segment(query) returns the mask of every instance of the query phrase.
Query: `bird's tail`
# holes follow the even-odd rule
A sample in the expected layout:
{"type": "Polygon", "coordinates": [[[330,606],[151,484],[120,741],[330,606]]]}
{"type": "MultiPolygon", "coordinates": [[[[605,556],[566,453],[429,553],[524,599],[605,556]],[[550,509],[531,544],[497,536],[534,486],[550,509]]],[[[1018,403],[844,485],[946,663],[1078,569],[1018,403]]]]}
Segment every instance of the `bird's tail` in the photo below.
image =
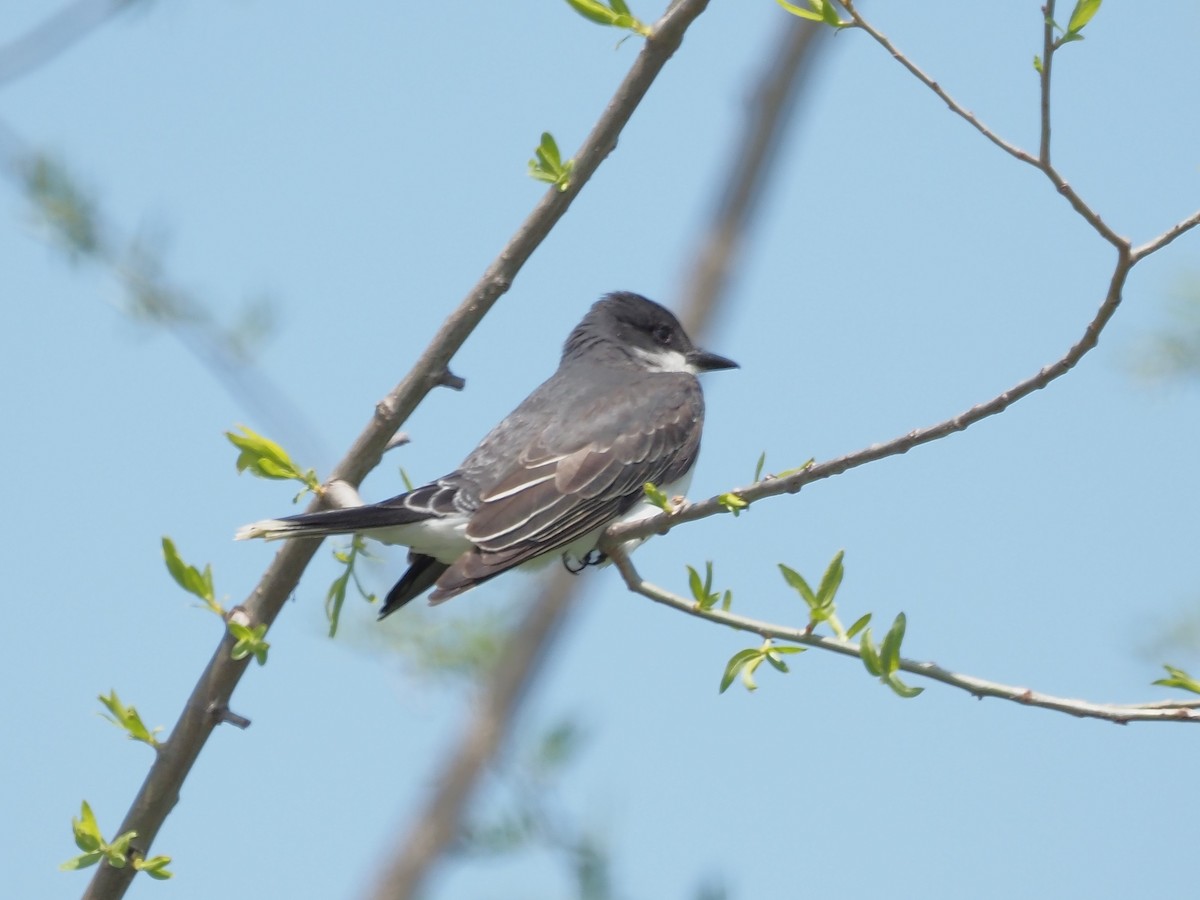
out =
{"type": "Polygon", "coordinates": [[[320,511],[281,518],[261,520],[241,527],[235,534],[235,540],[261,538],[269,541],[290,538],[319,537],[357,532],[415,523],[431,517],[427,513],[423,513],[401,506],[367,505],[356,507],[320,511]]]}

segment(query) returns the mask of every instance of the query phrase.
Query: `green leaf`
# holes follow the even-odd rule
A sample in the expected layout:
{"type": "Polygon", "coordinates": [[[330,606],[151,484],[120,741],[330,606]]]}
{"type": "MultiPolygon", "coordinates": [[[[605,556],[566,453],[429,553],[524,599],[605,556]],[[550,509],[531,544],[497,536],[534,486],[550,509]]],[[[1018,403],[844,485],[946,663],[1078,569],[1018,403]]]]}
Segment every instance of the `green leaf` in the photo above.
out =
{"type": "MultiPolygon", "coordinates": [[[[709,592],[705,587],[697,570],[688,564],[686,567],[689,574],[689,586],[693,597],[702,607],[707,601],[709,592]]],[[[711,578],[711,561],[708,564],[708,573],[711,578]]]]}
{"type": "Polygon", "coordinates": [[[235,639],[235,644],[231,651],[231,659],[240,660],[252,655],[260,666],[265,665],[270,644],[263,639],[268,627],[266,623],[262,623],[253,627],[236,622],[230,621],[227,626],[230,633],[235,639]]]}
{"type": "Polygon", "coordinates": [[[736,652],[728,662],[721,680],[719,692],[724,693],[741,671],[752,659],[761,656],[761,651],[756,648],[749,648],[736,652]]]}
{"type": "Polygon", "coordinates": [[[909,686],[904,683],[894,674],[889,674],[884,677],[884,681],[896,694],[905,699],[910,699],[915,697],[922,693],[925,688],[909,686]]]}
{"type": "Polygon", "coordinates": [[[629,30],[645,36],[650,35],[650,29],[632,15],[626,3],[621,0],[611,0],[608,7],[597,0],[566,0],[567,3],[581,15],[589,20],[598,24],[629,30]]]}
{"type": "Polygon", "coordinates": [[[97,698],[111,713],[104,718],[125,729],[131,739],[143,742],[153,747],[158,747],[159,743],[155,735],[162,728],[148,729],[145,725],[135,707],[123,705],[114,689],[108,697],[101,695],[97,698]]]}
{"type": "Polygon", "coordinates": [[[851,22],[841,20],[833,3],[828,0],[808,0],[810,10],[784,0],[775,0],[781,7],[793,15],[813,21],[821,22],[835,28],[847,27],[851,22]]]}
{"type": "Polygon", "coordinates": [[[148,859],[134,859],[134,868],[157,880],[166,880],[173,877],[173,873],[164,868],[171,863],[171,857],[163,855],[158,855],[148,859]]]}
{"type": "Polygon", "coordinates": [[[1191,676],[1185,671],[1179,668],[1168,665],[1163,666],[1170,677],[1159,679],[1152,683],[1156,685],[1177,688],[1200,694],[1200,682],[1191,676]]]}
{"type": "Polygon", "coordinates": [[[871,631],[868,626],[863,632],[860,644],[860,656],[867,671],[873,676],[881,677],[884,673],[880,658],[871,636],[871,631]]]}
{"type": "Polygon", "coordinates": [[[81,812],[79,819],[72,818],[72,825],[75,842],[79,849],[88,852],[99,850],[103,845],[103,839],[95,816],[87,801],[82,801],[81,812]]]}
{"type": "Polygon", "coordinates": [[[814,9],[806,9],[791,3],[786,0],[775,0],[781,7],[793,15],[813,21],[822,22],[823,18],[822,10],[823,6],[822,0],[815,0],[814,9]]]}
{"type": "Polygon", "coordinates": [[[1040,55],[1035,55],[1033,58],[1033,66],[1036,72],[1040,75],[1044,74],[1044,67],[1040,55]]]}
{"type": "Polygon", "coordinates": [[[906,628],[906,617],[902,611],[897,616],[892,626],[884,638],[880,654],[880,660],[884,674],[891,674],[899,670],[901,644],[903,640],[906,628]]]}
{"type": "Polygon", "coordinates": [[[574,160],[562,161],[560,152],[554,137],[548,132],[543,132],[539,146],[535,150],[535,159],[528,161],[529,175],[534,179],[556,185],[559,191],[564,191],[569,187],[570,177],[574,167],[574,160]]]}
{"type": "Polygon", "coordinates": [[[85,868],[96,864],[105,855],[99,851],[94,851],[82,854],[66,861],[59,866],[60,871],[70,871],[85,868]]]}
{"type": "Polygon", "coordinates": [[[810,458],[801,465],[797,467],[786,469],[776,474],[776,479],[784,479],[804,471],[812,467],[815,463],[815,458],[810,458]]]}
{"type": "Polygon", "coordinates": [[[163,536],[162,541],[163,556],[169,572],[178,585],[186,591],[200,598],[208,605],[213,599],[211,570],[206,567],[206,572],[202,573],[182,560],[173,541],[168,536],[163,536]]]}
{"type": "Polygon", "coordinates": [[[844,639],[848,640],[854,637],[868,625],[872,617],[872,613],[866,613],[852,624],[852,625],[847,631],[844,639]]]}
{"type": "Polygon", "coordinates": [[[754,473],[753,482],[751,483],[758,483],[761,479],[765,464],[766,454],[765,449],[758,458],[754,473]]]}
{"type": "Polygon", "coordinates": [[[1087,25],[1100,8],[1102,0],[1077,0],[1066,30],[1068,35],[1077,34],[1087,25]]]}
{"type": "Polygon", "coordinates": [[[756,655],[745,663],[741,669],[740,678],[745,688],[751,692],[757,690],[757,685],[754,679],[754,674],[765,658],[765,654],[760,651],[756,651],[756,655]]]}
{"type": "Polygon", "coordinates": [[[615,25],[619,14],[596,0],[566,0],[566,2],[582,16],[596,23],[609,26],[615,25]]]}
{"type": "Polygon", "coordinates": [[[797,591],[811,609],[816,609],[818,605],[817,597],[806,581],[798,572],[783,564],[778,564],[780,571],[788,585],[797,591]]]}
{"type": "Polygon", "coordinates": [[[735,493],[731,492],[727,492],[718,496],[718,503],[736,516],[744,509],[748,508],[750,504],[735,493]]]}
{"type": "Polygon", "coordinates": [[[672,513],[674,508],[670,500],[664,492],[651,482],[646,482],[643,486],[643,490],[645,495],[650,502],[665,512],[672,513]]]}
{"type": "Polygon", "coordinates": [[[298,494],[297,498],[309,491],[319,494],[322,489],[313,469],[302,472],[281,446],[243,425],[238,425],[243,434],[225,432],[227,439],[241,451],[236,462],[237,472],[247,471],[258,477],[275,480],[295,480],[305,485],[305,490],[298,494]]]}
{"type": "Polygon", "coordinates": [[[844,576],[844,568],[843,564],[844,550],[839,550],[827,568],[816,593],[818,604],[822,606],[831,606],[835,596],[844,576]]]}

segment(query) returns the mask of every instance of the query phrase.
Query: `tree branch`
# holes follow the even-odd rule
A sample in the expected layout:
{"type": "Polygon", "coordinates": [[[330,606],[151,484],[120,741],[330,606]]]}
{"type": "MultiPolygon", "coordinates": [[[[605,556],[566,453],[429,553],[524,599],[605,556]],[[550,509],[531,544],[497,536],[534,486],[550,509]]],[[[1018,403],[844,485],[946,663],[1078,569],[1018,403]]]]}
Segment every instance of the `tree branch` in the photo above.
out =
{"type": "MultiPolygon", "coordinates": [[[[1106,704],[1060,697],[953,672],[934,663],[901,658],[898,669],[968,692],[978,698],[991,697],[1086,718],[1095,718],[1121,724],[1138,721],[1200,722],[1200,701],[1154,701],[1149,703],[1128,705],[1106,704]]],[[[703,609],[694,601],[675,594],[642,579],[622,545],[612,545],[607,551],[631,591],[686,614],[733,629],[860,659],[860,644],[813,633],[809,627],[797,628],[769,623],[718,609],[703,609]]]]}
{"type": "MultiPolygon", "coordinates": [[[[672,5],[656,25],[629,72],[577,154],[570,187],[564,192],[551,187],[452,315],[445,322],[404,380],[377,405],[374,416],[330,476],[356,486],[378,462],[389,440],[426,394],[442,380],[450,359],[507,288],[520,269],[615,146],[620,133],[657,76],[682,41],[686,29],[705,10],[708,0],[682,0],[672,5]]],[[[230,654],[234,639],[226,632],[193,691],[170,736],[164,744],[117,833],[137,831],[133,852],[144,856],[178,798],[179,789],[218,721],[210,710],[228,708],[228,702],[249,661],[233,661],[230,654]]],[[[321,543],[314,540],[286,541],[242,607],[253,625],[273,622],[321,543]]],[[[103,862],[85,892],[85,900],[110,900],[123,896],[135,873],[132,865],[117,869],[103,862]]]]}

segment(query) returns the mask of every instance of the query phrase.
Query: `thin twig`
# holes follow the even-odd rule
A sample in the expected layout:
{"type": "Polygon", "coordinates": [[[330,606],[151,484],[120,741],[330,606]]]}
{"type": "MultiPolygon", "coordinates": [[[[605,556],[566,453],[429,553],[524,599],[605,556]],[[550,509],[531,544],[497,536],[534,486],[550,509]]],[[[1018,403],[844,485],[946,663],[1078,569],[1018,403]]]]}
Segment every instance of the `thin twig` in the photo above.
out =
{"type": "Polygon", "coordinates": [[[1043,51],[1039,76],[1040,88],[1040,125],[1039,164],[1044,169],[1051,165],[1051,73],[1055,49],[1053,18],[1056,0],[1047,0],[1046,5],[1042,7],[1043,19],[1043,51]]]}
{"type": "MultiPolygon", "coordinates": [[[[1200,701],[1155,701],[1143,704],[1104,704],[1056,696],[957,673],[931,662],[916,661],[900,658],[899,669],[967,692],[979,698],[991,697],[1086,718],[1096,718],[1119,724],[1142,721],[1200,722],[1200,701]]],[[[706,610],[693,600],[675,594],[642,579],[622,546],[611,546],[608,552],[630,590],[679,611],[716,624],[761,636],[824,650],[846,656],[861,659],[860,644],[814,633],[808,628],[797,628],[765,622],[715,608],[706,610]]]]}
{"type": "Polygon", "coordinates": [[[963,106],[906,56],[883,34],[875,28],[856,10],[853,0],[846,0],[843,4],[855,26],[864,31],[889,52],[896,60],[947,104],[950,109],[966,121],[987,139],[1010,155],[1044,173],[1054,185],[1056,189],[1087,222],[1106,240],[1119,249],[1129,245],[1129,241],[1112,230],[1092,207],[1084,201],[1050,163],[1049,142],[1049,59],[1043,61],[1043,75],[1041,81],[1043,125],[1041,131],[1043,146],[1041,159],[1004,139],[963,106]]]}
{"type": "Polygon", "coordinates": [[[853,21],[854,25],[869,35],[889,52],[891,56],[946,103],[950,110],[962,118],[986,138],[1005,152],[1019,160],[1038,168],[1038,159],[1016,145],[1005,140],[946,92],[936,81],[917,66],[906,56],[895,47],[887,37],[876,29],[857,11],[853,2],[844,1],[843,5],[853,21]]]}
{"type": "MultiPolygon", "coordinates": [[[[453,314],[449,317],[404,380],[377,405],[374,416],[330,476],[355,486],[377,465],[390,438],[430,390],[437,386],[452,356],[507,288],[527,260],[613,148],[620,133],[664,65],[679,46],[688,27],[706,8],[708,0],[680,0],[660,19],[629,72],[577,154],[570,187],[565,192],[550,188],[453,314]]],[[[153,764],[118,832],[137,831],[132,852],[145,855],[178,797],[179,790],[216,724],[206,711],[226,706],[250,660],[231,660],[232,637],[227,634],[221,640],[165,744],[153,764]]],[[[273,623],[320,544],[319,540],[286,542],[243,605],[253,624],[273,623]]],[[[85,900],[114,900],[124,895],[135,873],[133,867],[115,868],[102,862],[84,894],[85,900]]]]}

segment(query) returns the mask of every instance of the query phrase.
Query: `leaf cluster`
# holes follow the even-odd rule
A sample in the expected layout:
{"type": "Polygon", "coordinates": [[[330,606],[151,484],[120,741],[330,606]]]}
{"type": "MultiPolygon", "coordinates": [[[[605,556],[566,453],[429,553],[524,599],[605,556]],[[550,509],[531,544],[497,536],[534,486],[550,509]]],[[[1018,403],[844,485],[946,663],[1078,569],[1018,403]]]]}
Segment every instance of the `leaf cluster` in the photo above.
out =
{"type": "Polygon", "coordinates": [[[556,187],[559,192],[564,192],[569,188],[571,175],[575,164],[573,158],[563,161],[557,144],[551,133],[543,132],[539,146],[535,150],[535,158],[528,162],[528,174],[536,180],[546,182],[556,187]]]}
{"type": "MultiPolygon", "coordinates": [[[[72,828],[76,845],[83,852],[61,864],[60,869],[66,871],[82,869],[96,864],[103,860],[115,868],[124,868],[129,862],[131,842],[138,836],[136,831],[125,832],[110,842],[104,839],[95,816],[89,804],[83,800],[80,817],[72,819],[72,828]]],[[[171,861],[170,857],[160,855],[147,859],[135,856],[132,861],[134,868],[158,880],[170,879],[173,874],[165,868],[171,861]]]]}
{"type": "Polygon", "coordinates": [[[237,472],[248,471],[257,477],[275,480],[296,480],[305,488],[296,495],[293,502],[309,492],[319,495],[323,489],[313,469],[302,470],[280,445],[242,425],[238,425],[241,433],[225,432],[226,438],[241,451],[236,461],[237,472]]]}

